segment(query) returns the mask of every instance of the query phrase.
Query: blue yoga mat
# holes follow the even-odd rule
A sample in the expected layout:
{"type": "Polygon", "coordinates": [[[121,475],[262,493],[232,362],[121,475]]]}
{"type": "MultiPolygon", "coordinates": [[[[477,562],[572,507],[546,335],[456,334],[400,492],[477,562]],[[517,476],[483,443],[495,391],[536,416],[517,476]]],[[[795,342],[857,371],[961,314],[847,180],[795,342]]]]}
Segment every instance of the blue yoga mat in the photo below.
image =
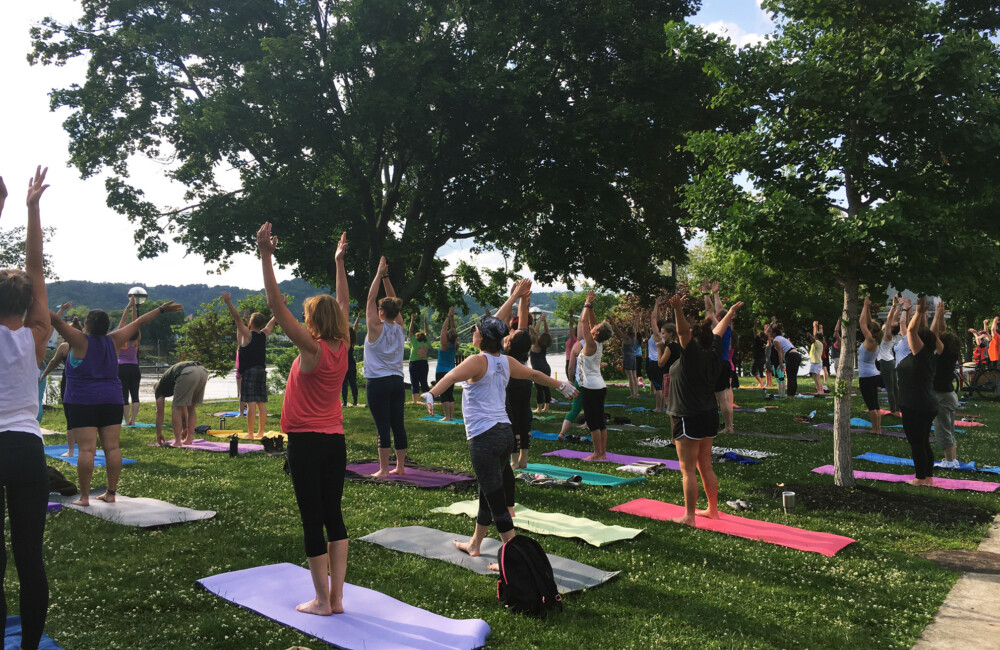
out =
{"type": "Polygon", "coordinates": [[[426,421],[444,424],[464,425],[464,420],[460,418],[455,418],[451,421],[447,422],[442,421],[444,416],[431,416],[430,415],[419,418],[422,421],[426,421]]]}
{"type": "Polygon", "coordinates": [[[555,478],[568,479],[574,476],[581,476],[583,484],[613,487],[631,483],[646,482],[646,477],[625,478],[599,473],[545,464],[528,463],[526,469],[517,471],[538,474],[542,474],[555,478]]]}
{"type": "MultiPolygon", "coordinates": [[[[554,433],[548,433],[535,430],[531,430],[531,435],[532,439],[551,441],[558,441],[558,434],[554,433]]],[[[581,439],[592,442],[592,438],[589,436],[582,436],[581,439]]]]}
{"type": "Polygon", "coordinates": [[[623,408],[627,406],[626,404],[616,403],[609,403],[605,404],[606,409],[607,408],[614,408],[619,407],[623,408]]]}
{"type": "MultiPolygon", "coordinates": [[[[862,427],[871,428],[873,423],[865,419],[857,417],[851,418],[851,427],[862,427]]],[[[882,425],[882,429],[902,429],[904,425],[898,424],[894,425],[882,425]]],[[[964,434],[966,430],[956,429],[955,434],[964,434]]],[[[931,430],[933,431],[934,427],[932,426],[931,430]]]]}
{"type": "MultiPolygon", "coordinates": [[[[4,646],[4,650],[19,650],[21,645],[22,633],[20,620],[20,616],[11,616],[6,619],[5,625],[4,646]]],[[[38,650],[64,650],[56,642],[49,637],[43,634],[38,646],[38,650]]]]}
{"type": "MultiPolygon", "coordinates": [[[[68,445],[51,445],[44,448],[45,454],[48,456],[75,466],[78,464],[79,451],[78,446],[75,452],[77,454],[72,457],[64,457],[60,455],[68,451],[68,445]]],[[[94,460],[94,467],[106,467],[104,451],[97,448],[94,460]]],[[[136,460],[122,457],[122,465],[135,464],[136,460]]]]}
{"type": "Polygon", "coordinates": [[[150,428],[154,428],[157,426],[152,423],[147,423],[137,422],[131,425],[122,424],[122,428],[144,428],[142,429],[150,428]]]}
{"type": "Polygon", "coordinates": [[[217,413],[217,417],[241,417],[241,412],[233,410],[235,411],[229,411],[218,414],[217,413]]]}
{"type": "MultiPolygon", "coordinates": [[[[911,458],[898,457],[870,452],[865,453],[854,458],[877,463],[912,467],[914,464],[911,458]]],[[[959,467],[954,469],[962,471],[969,471],[987,473],[1000,474],[1000,468],[996,467],[978,467],[974,461],[968,463],[960,462],[959,467]]],[[[940,468],[939,464],[935,462],[935,467],[940,468]]]]}
{"type": "Polygon", "coordinates": [[[812,399],[816,397],[814,395],[802,394],[796,394],[795,397],[801,399],[812,399]]]}
{"type": "Polygon", "coordinates": [[[649,409],[645,407],[635,407],[627,408],[626,411],[629,412],[639,412],[652,411],[652,409],[649,409]]]}

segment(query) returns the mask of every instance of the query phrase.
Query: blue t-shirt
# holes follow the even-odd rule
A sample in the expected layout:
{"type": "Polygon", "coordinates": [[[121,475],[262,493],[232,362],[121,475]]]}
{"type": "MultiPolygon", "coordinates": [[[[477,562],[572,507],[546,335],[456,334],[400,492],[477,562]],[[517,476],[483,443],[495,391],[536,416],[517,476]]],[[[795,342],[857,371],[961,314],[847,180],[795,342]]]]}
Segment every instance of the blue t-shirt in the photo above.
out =
{"type": "Polygon", "coordinates": [[[729,361],[729,352],[731,344],[732,334],[732,328],[729,326],[721,338],[722,344],[721,353],[722,351],[722,357],[724,361],[729,361]]]}

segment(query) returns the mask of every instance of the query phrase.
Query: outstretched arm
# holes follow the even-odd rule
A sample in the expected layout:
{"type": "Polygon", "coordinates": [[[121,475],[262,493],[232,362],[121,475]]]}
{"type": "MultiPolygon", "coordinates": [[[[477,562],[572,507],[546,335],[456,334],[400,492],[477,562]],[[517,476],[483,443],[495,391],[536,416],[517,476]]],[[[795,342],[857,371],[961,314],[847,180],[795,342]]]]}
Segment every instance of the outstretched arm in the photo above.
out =
{"type": "Polygon", "coordinates": [[[456,383],[464,381],[477,381],[484,376],[488,367],[488,362],[482,354],[477,354],[467,358],[435,383],[431,390],[423,394],[429,413],[433,415],[434,411],[434,398],[439,397],[450,387],[456,383]]]}
{"type": "Polygon", "coordinates": [[[272,225],[266,221],[257,232],[257,244],[262,263],[262,268],[265,291],[268,305],[278,323],[289,338],[306,358],[302,360],[303,370],[308,371],[315,367],[321,352],[320,345],[305,326],[301,324],[289,310],[279,287],[274,273],[272,258],[277,246],[278,238],[272,235],[272,225]]]}
{"type": "Polygon", "coordinates": [[[523,365],[515,359],[509,357],[508,361],[511,378],[529,380],[537,384],[541,384],[559,390],[567,397],[571,398],[576,396],[578,392],[569,382],[559,380],[523,365]]]}
{"type": "MultiPolygon", "coordinates": [[[[658,324],[661,301],[661,297],[658,296],[655,301],[653,309],[650,314],[650,325],[651,335],[656,343],[662,341],[662,334],[659,329],[658,324]]],[[[670,304],[674,304],[672,300],[670,304]]]]}
{"type": "Polygon", "coordinates": [[[57,348],[56,352],[44,370],[40,378],[40,380],[44,379],[57,367],[59,363],[65,359],[69,349],[69,343],[63,343],[57,348]]]}
{"type": "Polygon", "coordinates": [[[50,323],[69,345],[71,350],[76,358],[82,360],[86,355],[88,347],[88,341],[87,337],[83,332],[76,329],[64,321],[53,312],[50,311],[50,323]]]}
{"type": "Polygon", "coordinates": [[[238,341],[239,345],[246,345],[251,338],[251,334],[249,328],[245,324],[242,318],[232,303],[231,296],[228,292],[223,292],[221,296],[230,313],[236,325],[238,341]]]}
{"type": "MultiPolygon", "coordinates": [[[[119,329],[125,325],[128,320],[130,314],[132,314],[132,321],[138,316],[132,311],[136,308],[134,297],[130,296],[128,305],[123,311],[120,321],[117,328],[119,329]]],[[[57,312],[60,315],[61,317],[61,313],[57,312]]]]}
{"type": "Polygon", "coordinates": [[[415,320],[416,314],[411,314],[409,322],[407,337],[408,339],[412,339],[415,335],[415,320]]]}
{"type": "Polygon", "coordinates": [[[519,329],[528,329],[530,317],[530,281],[528,284],[527,291],[522,290],[522,294],[519,302],[518,315],[518,325],[519,329]]]}
{"type": "Polygon", "coordinates": [[[931,329],[934,333],[939,335],[944,332],[946,328],[945,323],[945,309],[943,300],[938,302],[935,312],[933,320],[931,325],[931,329]]]}
{"type": "Polygon", "coordinates": [[[350,292],[345,265],[345,257],[347,244],[346,230],[341,235],[335,254],[336,274],[335,288],[337,301],[344,316],[346,321],[349,319],[350,301],[350,292]]]}
{"type": "Polygon", "coordinates": [[[108,334],[116,347],[121,347],[135,334],[143,327],[154,320],[163,313],[179,311],[183,309],[182,305],[176,304],[172,301],[168,301],[159,306],[158,308],[150,311],[129,323],[125,326],[108,334]]]}
{"type": "Polygon", "coordinates": [[[29,306],[23,325],[30,329],[35,342],[36,363],[40,365],[45,355],[47,342],[52,330],[48,306],[43,264],[43,234],[41,225],[39,201],[42,194],[49,186],[44,184],[47,168],[43,170],[39,165],[33,178],[29,180],[29,186],[26,200],[28,211],[28,217],[25,246],[26,258],[26,271],[32,284],[32,302],[29,306]]]}
{"type": "Polygon", "coordinates": [[[745,304],[741,301],[731,306],[724,318],[716,324],[713,330],[713,334],[720,337],[726,332],[735,316],[737,311],[745,304]]]}
{"type": "Polygon", "coordinates": [[[580,319],[581,323],[584,356],[591,356],[597,351],[596,342],[593,336],[592,330],[596,322],[594,313],[595,291],[589,291],[587,297],[580,319]]]}
{"type": "Polygon", "coordinates": [[[712,291],[714,299],[714,311],[716,314],[724,309],[724,307],[720,298],[719,289],[719,285],[718,281],[712,281],[712,291]]]}
{"type": "MultiPolygon", "coordinates": [[[[864,337],[866,346],[874,343],[875,342],[870,329],[870,319],[871,301],[870,296],[866,296],[864,300],[863,306],[860,318],[860,328],[864,337]]],[[[814,320],[814,336],[815,338],[816,327],[816,323],[814,320]]]]}

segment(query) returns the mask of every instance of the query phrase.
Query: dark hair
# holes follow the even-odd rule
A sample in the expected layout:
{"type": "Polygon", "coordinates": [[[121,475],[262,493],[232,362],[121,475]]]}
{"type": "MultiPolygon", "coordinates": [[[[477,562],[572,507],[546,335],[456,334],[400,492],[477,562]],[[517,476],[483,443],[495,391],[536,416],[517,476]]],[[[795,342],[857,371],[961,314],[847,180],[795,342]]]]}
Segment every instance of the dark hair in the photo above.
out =
{"type": "Polygon", "coordinates": [[[33,293],[33,288],[31,280],[27,273],[18,269],[0,269],[0,317],[17,316],[23,316],[31,304],[33,293]]]}
{"type": "Polygon", "coordinates": [[[447,340],[451,343],[455,343],[458,339],[458,331],[454,328],[450,328],[447,333],[447,340]]]}
{"type": "Polygon", "coordinates": [[[882,328],[881,324],[874,320],[869,323],[869,329],[871,334],[874,339],[878,340],[882,338],[882,328]]]}
{"type": "Polygon", "coordinates": [[[772,324],[770,329],[771,333],[775,336],[779,336],[783,335],[783,327],[781,323],[772,324]]]}
{"type": "Polygon", "coordinates": [[[818,332],[815,336],[815,340],[821,342],[825,342],[825,339],[823,334],[818,332]]]}
{"type": "Polygon", "coordinates": [[[816,340],[814,336],[811,334],[807,332],[804,336],[805,339],[807,343],[811,344],[816,340]]]}
{"type": "Polygon", "coordinates": [[[937,338],[935,334],[927,328],[919,330],[918,335],[924,346],[932,350],[936,348],[937,338]]]}
{"type": "Polygon", "coordinates": [[[266,326],[268,321],[266,317],[262,314],[258,312],[254,312],[251,316],[249,320],[250,325],[258,330],[262,330],[266,326]]]}
{"type": "Polygon", "coordinates": [[[892,326],[891,332],[893,336],[899,335],[900,331],[900,324],[896,324],[892,326]]]}
{"type": "Polygon", "coordinates": [[[700,346],[706,349],[711,346],[714,338],[714,326],[710,318],[706,318],[694,324],[691,329],[693,341],[697,341],[700,346]]]}
{"type": "Polygon", "coordinates": [[[552,345],[552,339],[550,334],[544,332],[538,337],[537,345],[543,349],[546,349],[552,345]]]}
{"type": "Polygon", "coordinates": [[[107,335],[110,325],[110,319],[108,313],[102,310],[96,309],[89,312],[85,320],[84,327],[84,331],[91,336],[98,337],[107,335]]]}
{"type": "Polygon", "coordinates": [[[83,326],[78,317],[77,316],[73,316],[71,321],[69,325],[79,331],[83,331],[83,326]]]}
{"type": "Polygon", "coordinates": [[[661,333],[665,331],[670,334],[675,341],[677,338],[677,334],[676,325],[672,323],[668,323],[661,329],[661,333]]]}
{"type": "MultiPolygon", "coordinates": [[[[492,354],[501,353],[503,346],[503,342],[495,339],[486,337],[480,332],[480,343],[479,347],[481,351],[492,354]]],[[[478,326],[475,327],[478,331],[478,326]]]]}
{"type": "Polygon", "coordinates": [[[415,337],[418,342],[426,342],[427,338],[426,333],[422,331],[419,331],[415,333],[415,337]]]}
{"type": "Polygon", "coordinates": [[[662,329],[668,325],[668,321],[665,319],[661,319],[657,321],[657,325],[658,329],[662,329]]]}
{"type": "Polygon", "coordinates": [[[946,351],[954,356],[958,356],[960,353],[960,341],[957,335],[949,331],[946,331],[939,335],[946,351]]]}
{"type": "Polygon", "coordinates": [[[516,330],[512,335],[507,338],[507,353],[516,358],[527,354],[530,350],[531,346],[531,338],[527,330],[516,330]]]}
{"type": "Polygon", "coordinates": [[[393,321],[398,315],[401,309],[402,303],[401,299],[394,297],[384,297],[378,304],[379,309],[383,312],[387,320],[393,321]]]}

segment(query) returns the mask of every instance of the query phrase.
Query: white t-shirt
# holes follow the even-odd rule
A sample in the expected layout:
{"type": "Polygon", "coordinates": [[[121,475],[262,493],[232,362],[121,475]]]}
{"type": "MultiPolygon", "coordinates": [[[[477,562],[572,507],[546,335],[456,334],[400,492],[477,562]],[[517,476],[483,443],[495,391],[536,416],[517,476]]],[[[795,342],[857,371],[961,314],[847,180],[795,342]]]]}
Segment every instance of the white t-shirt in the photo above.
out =
{"type": "Polygon", "coordinates": [[[383,321],[381,333],[374,343],[371,343],[366,335],[364,342],[364,364],[363,373],[366,379],[372,379],[397,375],[403,378],[403,363],[405,334],[402,327],[397,323],[383,321]]]}
{"type": "Polygon", "coordinates": [[[35,354],[35,344],[32,329],[25,327],[12,331],[0,324],[0,436],[5,432],[18,432],[31,433],[42,438],[37,418],[39,393],[38,384],[40,374],[35,354]]]}

